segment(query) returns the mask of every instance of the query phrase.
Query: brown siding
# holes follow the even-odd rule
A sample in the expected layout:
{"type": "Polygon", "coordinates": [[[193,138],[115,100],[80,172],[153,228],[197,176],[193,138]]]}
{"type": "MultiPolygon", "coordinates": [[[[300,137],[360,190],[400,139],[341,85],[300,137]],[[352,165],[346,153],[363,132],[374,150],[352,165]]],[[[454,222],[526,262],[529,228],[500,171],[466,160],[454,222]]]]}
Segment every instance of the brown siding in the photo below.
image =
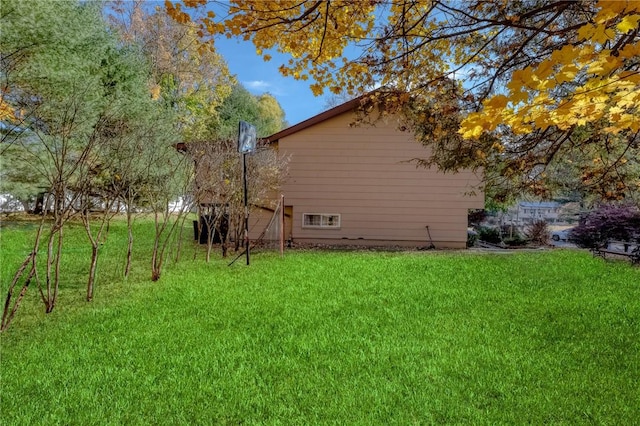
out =
{"type": "Polygon", "coordinates": [[[410,159],[427,157],[427,150],[412,139],[411,133],[396,131],[397,125],[394,121],[376,123],[375,127],[350,127],[354,113],[344,113],[278,139],[278,149],[284,155],[290,155],[289,176],[283,188],[286,205],[293,205],[292,232],[294,240],[320,243],[424,245],[427,237],[425,226],[429,226],[431,235],[437,247],[464,247],[466,241],[467,211],[471,208],[482,208],[484,204],[483,194],[467,195],[479,181],[474,173],[443,174],[430,169],[418,168],[410,159]],[[341,229],[310,229],[301,227],[303,213],[341,214],[341,229]]]}

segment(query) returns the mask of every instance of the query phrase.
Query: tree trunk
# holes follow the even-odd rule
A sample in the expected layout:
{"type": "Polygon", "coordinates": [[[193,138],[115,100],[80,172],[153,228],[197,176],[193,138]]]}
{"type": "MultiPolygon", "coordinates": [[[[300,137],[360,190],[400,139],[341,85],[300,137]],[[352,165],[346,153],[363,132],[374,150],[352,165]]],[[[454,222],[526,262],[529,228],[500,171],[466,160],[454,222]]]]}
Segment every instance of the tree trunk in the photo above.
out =
{"type": "Polygon", "coordinates": [[[126,211],[127,219],[127,228],[128,236],[127,251],[125,268],[124,275],[125,278],[128,278],[130,272],[132,260],[132,252],[133,244],[134,240],[132,226],[133,228],[133,215],[131,209],[131,204],[127,202],[127,213],[126,211]]]}
{"type": "Polygon", "coordinates": [[[159,253],[159,243],[164,226],[161,227],[159,223],[158,213],[155,211],[155,233],[151,264],[152,273],[151,276],[151,280],[155,282],[159,280],[161,274],[160,269],[162,265],[161,256],[159,253]]]}
{"type": "Polygon", "coordinates": [[[94,242],[92,245],[92,255],[91,260],[88,280],[87,287],[87,292],[86,301],[91,302],[93,298],[94,285],[97,266],[99,244],[94,242]]]}
{"type": "Polygon", "coordinates": [[[43,299],[46,313],[51,313],[54,309],[59,291],[60,273],[60,264],[63,241],[63,231],[62,226],[54,225],[48,242],[47,257],[46,280],[46,295],[43,299]],[[54,251],[54,245],[55,247],[55,254],[54,251]]]}
{"type": "Polygon", "coordinates": [[[44,226],[44,217],[37,230],[32,252],[27,257],[18,269],[8,289],[3,311],[2,318],[0,325],[0,331],[3,331],[7,329],[19,307],[22,300],[34,276],[37,278],[36,259],[41,240],[42,233],[44,226]],[[31,267],[20,292],[12,308],[11,305],[11,301],[15,287],[18,282],[23,275],[29,263],[31,263],[31,267]]]}
{"type": "MultiPolygon", "coordinates": [[[[29,254],[14,276],[14,277],[8,290],[6,299],[0,324],[0,332],[1,332],[7,329],[20,305],[23,298],[35,273],[35,267],[33,261],[36,255],[35,251],[29,254]],[[19,294],[12,308],[11,306],[11,301],[14,289],[21,276],[23,275],[26,268],[29,263],[33,264],[19,294]]],[[[39,241],[39,236],[37,238],[39,241]]]]}

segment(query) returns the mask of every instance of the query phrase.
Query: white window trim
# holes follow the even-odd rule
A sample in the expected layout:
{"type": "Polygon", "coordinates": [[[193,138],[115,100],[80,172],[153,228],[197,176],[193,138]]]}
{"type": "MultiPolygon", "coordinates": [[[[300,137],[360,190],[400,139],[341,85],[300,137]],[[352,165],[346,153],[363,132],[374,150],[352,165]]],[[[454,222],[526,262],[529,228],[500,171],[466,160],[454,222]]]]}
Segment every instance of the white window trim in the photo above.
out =
{"type": "Polygon", "coordinates": [[[341,229],[341,215],[336,213],[302,213],[302,228],[309,229],[341,229]],[[305,225],[305,216],[321,216],[320,225],[305,225]],[[333,217],[337,217],[337,223],[334,225],[323,224],[323,217],[329,217],[329,216],[333,217]]]}

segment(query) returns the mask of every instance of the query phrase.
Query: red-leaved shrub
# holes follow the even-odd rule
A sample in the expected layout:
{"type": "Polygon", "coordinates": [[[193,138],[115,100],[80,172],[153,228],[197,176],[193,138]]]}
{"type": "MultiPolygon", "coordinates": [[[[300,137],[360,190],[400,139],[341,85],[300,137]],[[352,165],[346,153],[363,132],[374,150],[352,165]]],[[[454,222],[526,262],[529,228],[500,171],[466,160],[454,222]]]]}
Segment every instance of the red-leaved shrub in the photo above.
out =
{"type": "Polygon", "coordinates": [[[610,205],[603,205],[589,213],[581,219],[579,225],[574,228],[570,234],[570,239],[580,247],[591,248],[599,247],[603,245],[609,240],[614,240],[636,242],[640,242],[640,211],[637,206],[629,205],[608,204],[610,205]]]}

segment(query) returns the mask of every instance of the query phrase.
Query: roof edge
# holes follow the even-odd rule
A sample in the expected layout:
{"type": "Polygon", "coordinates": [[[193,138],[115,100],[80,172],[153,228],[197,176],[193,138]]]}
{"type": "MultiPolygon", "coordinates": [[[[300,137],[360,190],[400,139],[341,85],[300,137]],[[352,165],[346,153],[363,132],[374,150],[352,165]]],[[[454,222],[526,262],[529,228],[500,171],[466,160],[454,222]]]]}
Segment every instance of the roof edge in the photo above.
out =
{"type": "Polygon", "coordinates": [[[303,130],[341,114],[355,109],[359,106],[364,98],[370,94],[365,94],[332,108],[312,117],[292,126],[282,130],[274,134],[263,139],[268,143],[272,143],[277,141],[280,139],[303,130]]]}

